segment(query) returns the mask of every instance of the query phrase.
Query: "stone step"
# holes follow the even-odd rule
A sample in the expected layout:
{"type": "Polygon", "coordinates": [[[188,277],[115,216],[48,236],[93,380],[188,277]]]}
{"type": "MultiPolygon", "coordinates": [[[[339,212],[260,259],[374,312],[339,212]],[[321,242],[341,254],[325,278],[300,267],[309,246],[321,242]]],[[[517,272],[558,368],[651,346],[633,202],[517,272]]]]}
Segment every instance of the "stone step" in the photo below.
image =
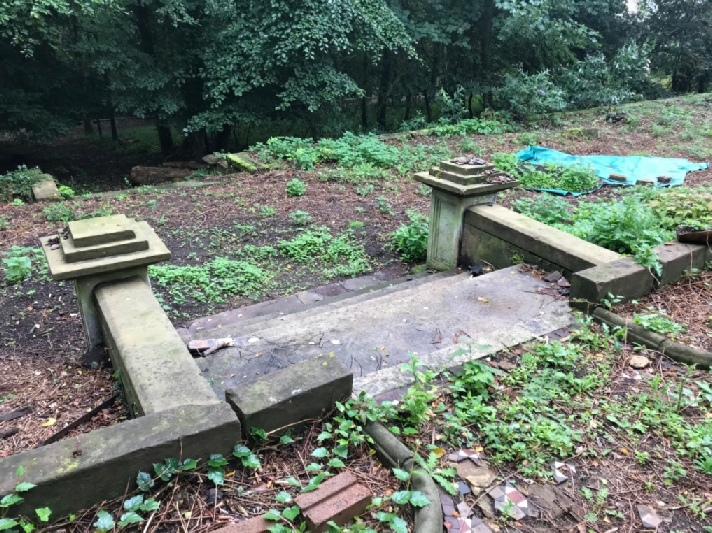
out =
{"type": "Polygon", "coordinates": [[[432,273],[426,272],[394,279],[390,281],[383,282],[374,277],[366,276],[341,283],[335,283],[286,297],[239,308],[195,321],[188,329],[192,338],[203,339],[224,337],[228,335],[245,336],[261,329],[278,324],[288,316],[293,317],[298,314],[312,315],[390,294],[409,289],[438,279],[451,277],[460,273],[456,270],[432,273]],[[370,283],[372,278],[377,283],[370,283]]]}
{"type": "Polygon", "coordinates": [[[259,377],[302,360],[320,355],[337,358],[354,373],[357,386],[373,394],[385,392],[409,380],[399,366],[409,360],[409,353],[415,353],[419,360],[428,361],[437,366],[458,365],[465,359],[491,353],[568,326],[573,323],[568,302],[540,292],[549,288],[547,284],[516,266],[474,278],[467,274],[430,279],[402,290],[379,290],[297,313],[253,324],[244,329],[231,326],[220,328],[220,336],[236,336],[236,345],[196,361],[220,398],[227,388],[236,388],[259,377]]]}

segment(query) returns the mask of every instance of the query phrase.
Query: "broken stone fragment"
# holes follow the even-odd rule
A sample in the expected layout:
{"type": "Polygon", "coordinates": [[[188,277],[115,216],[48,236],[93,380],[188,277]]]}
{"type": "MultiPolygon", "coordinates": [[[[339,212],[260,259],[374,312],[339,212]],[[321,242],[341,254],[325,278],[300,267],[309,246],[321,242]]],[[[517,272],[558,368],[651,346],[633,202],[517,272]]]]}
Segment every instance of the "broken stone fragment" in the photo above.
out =
{"type": "Polygon", "coordinates": [[[627,181],[627,177],[621,174],[613,173],[608,176],[610,180],[622,183],[626,183],[627,181]]]}
{"type": "Polygon", "coordinates": [[[662,522],[662,520],[651,507],[644,505],[637,505],[638,513],[644,528],[649,529],[657,529],[662,522]]]}
{"type": "Polygon", "coordinates": [[[644,369],[650,364],[650,360],[644,356],[636,355],[629,358],[629,366],[635,369],[644,369]]]}

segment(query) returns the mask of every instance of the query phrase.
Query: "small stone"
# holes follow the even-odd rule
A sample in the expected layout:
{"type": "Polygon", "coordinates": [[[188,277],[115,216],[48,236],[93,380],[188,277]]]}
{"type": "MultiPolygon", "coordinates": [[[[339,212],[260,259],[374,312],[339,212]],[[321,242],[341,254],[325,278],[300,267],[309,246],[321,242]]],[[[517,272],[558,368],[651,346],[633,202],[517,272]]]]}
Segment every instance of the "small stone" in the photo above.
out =
{"type": "Polygon", "coordinates": [[[643,356],[635,355],[637,356],[632,356],[629,360],[629,364],[632,368],[637,369],[643,369],[647,367],[650,363],[650,361],[647,357],[643,356]]]}
{"type": "Polygon", "coordinates": [[[626,183],[627,181],[627,177],[621,174],[619,174],[613,173],[608,176],[610,180],[622,183],[626,183]]]}
{"type": "Polygon", "coordinates": [[[466,484],[468,483],[460,482],[458,484],[458,491],[460,495],[465,495],[471,493],[471,488],[466,484]]]}
{"type": "Polygon", "coordinates": [[[671,181],[671,177],[667,176],[659,176],[657,179],[658,183],[663,184],[669,184],[671,181]]]}
{"type": "Polygon", "coordinates": [[[561,272],[555,271],[550,273],[542,279],[547,282],[556,282],[560,280],[563,276],[561,272]]]}
{"type": "Polygon", "coordinates": [[[457,465],[457,471],[459,476],[468,482],[472,490],[473,494],[477,496],[486,490],[495,480],[497,476],[496,473],[485,466],[478,466],[470,462],[462,462],[457,465]]]}
{"type": "Polygon", "coordinates": [[[642,523],[645,529],[657,529],[662,522],[662,520],[656,513],[652,508],[644,505],[637,505],[637,509],[642,523]]]}
{"type": "Polygon", "coordinates": [[[217,488],[212,488],[208,490],[206,499],[208,504],[212,506],[219,502],[223,497],[222,491],[217,488]]]}
{"type": "Polygon", "coordinates": [[[569,288],[570,286],[570,284],[568,280],[565,279],[567,278],[561,277],[557,282],[558,286],[562,288],[569,288]]]}

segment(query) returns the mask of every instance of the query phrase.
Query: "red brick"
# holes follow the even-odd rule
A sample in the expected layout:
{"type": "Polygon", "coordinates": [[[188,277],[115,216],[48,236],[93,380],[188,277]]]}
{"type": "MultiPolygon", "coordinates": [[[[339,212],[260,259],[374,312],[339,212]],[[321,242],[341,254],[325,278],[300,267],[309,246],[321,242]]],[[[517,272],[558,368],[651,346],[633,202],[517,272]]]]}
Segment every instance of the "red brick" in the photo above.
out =
{"type": "Polygon", "coordinates": [[[314,491],[298,495],[294,500],[303,512],[334,494],[344,490],[353,485],[357,484],[358,480],[354,475],[349,472],[344,472],[322,482],[320,486],[314,491]]]}
{"type": "Polygon", "coordinates": [[[306,517],[309,531],[316,533],[322,533],[328,529],[328,522],[332,521],[339,525],[345,524],[364,511],[371,501],[371,491],[365,486],[360,484],[356,484],[334,494],[303,512],[306,517]]]}
{"type": "Polygon", "coordinates": [[[264,519],[263,516],[258,516],[244,521],[230,524],[217,530],[214,530],[213,533],[264,533],[268,532],[270,527],[275,524],[264,519]]]}

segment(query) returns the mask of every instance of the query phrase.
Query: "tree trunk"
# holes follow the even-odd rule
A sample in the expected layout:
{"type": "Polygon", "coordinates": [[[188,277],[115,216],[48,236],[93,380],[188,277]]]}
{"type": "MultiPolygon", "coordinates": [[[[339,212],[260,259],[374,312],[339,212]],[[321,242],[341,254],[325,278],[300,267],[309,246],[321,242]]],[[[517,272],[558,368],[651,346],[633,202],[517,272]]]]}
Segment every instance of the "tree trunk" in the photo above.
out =
{"type": "Polygon", "coordinates": [[[117,141],[119,140],[118,131],[116,121],[115,110],[112,103],[110,110],[110,126],[111,130],[112,140],[117,141]]]}
{"type": "Polygon", "coordinates": [[[158,119],[156,125],[161,151],[161,152],[164,157],[168,157],[174,154],[175,148],[170,128],[164,119],[158,119]]]}
{"type": "Polygon", "coordinates": [[[94,133],[94,129],[90,119],[88,118],[84,118],[83,120],[84,134],[87,135],[93,135],[94,133]]]}
{"type": "Polygon", "coordinates": [[[423,91],[424,101],[424,106],[426,115],[426,119],[428,123],[432,122],[432,112],[430,100],[427,89],[423,91]]]}
{"type": "Polygon", "coordinates": [[[100,119],[96,119],[97,130],[100,137],[101,138],[103,138],[102,128],[100,119]]]}
{"type": "Polygon", "coordinates": [[[405,110],[404,121],[408,121],[410,118],[412,106],[412,95],[409,90],[406,94],[405,101],[405,110]]]}
{"type": "Polygon", "coordinates": [[[380,78],[379,82],[377,102],[377,123],[382,129],[386,129],[387,106],[390,92],[391,70],[391,60],[389,51],[385,50],[382,57],[380,78]]]}
{"type": "Polygon", "coordinates": [[[368,123],[368,104],[367,97],[363,96],[360,103],[361,111],[361,125],[364,132],[368,131],[369,124],[368,123]]]}
{"type": "MultiPolygon", "coordinates": [[[[482,75],[485,80],[491,80],[492,76],[492,45],[494,37],[493,22],[496,11],[495,0],[485,0],[482,15],[479,22],[480,48],[480,62],[482,75]]],[[[489,89],[483,93],[483,106],[486,108],[491,106],[492,102],[492,91],[489,89]]]]}

